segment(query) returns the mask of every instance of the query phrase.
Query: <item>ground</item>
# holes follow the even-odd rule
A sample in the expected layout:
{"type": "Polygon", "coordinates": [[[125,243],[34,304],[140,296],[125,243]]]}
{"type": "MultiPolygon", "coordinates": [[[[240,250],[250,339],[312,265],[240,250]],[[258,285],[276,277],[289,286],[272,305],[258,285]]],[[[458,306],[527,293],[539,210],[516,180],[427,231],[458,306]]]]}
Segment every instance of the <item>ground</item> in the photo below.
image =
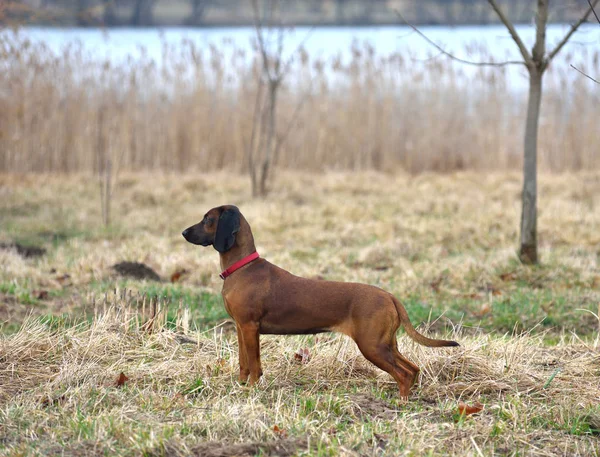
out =
{"type": "Polygon", "coordinates": [[[318,175],[279,172],[266,199],[251,199],[248,177],[222,172],[208,175],[120,174],[113,193],[111,226],[102,226],[98,184],[92,176],[0,175],[0,242],[45,247],[43,256],[25,257],[14,248],[0,249],[0,454],[5,455],[400,455],[599,455],[600,451],[599,367],[600,247],[600,176],[597,172],[540,176],[539,227],[541,266],[523,268],[517,260],[520,180],[517,173],[400,174],[330,172],[318,175]],[[401,401],[390,377],[364,360],[351,340],[340,335],[262,338],[264,379],[253,389],[237,383],[237,339],[221,302],[218,255],[212,248],[195,247],[182,240],[181,230],[199,221],[208,208],[227,203],[236,204],[251,224],[261,256],[298,275],[371,283],[392,292],[404,303],[414,324],[425,334],[458,340],[461,348],[433,349],[420,347],[399,332],[400,351],[421,367],[421,376],[407,403],[401,401]],[[124,278],[112,266],[122,261],[141,262],[156,271],[163,281],[124,278]],[[484,407],[478,414],[459,415],[459,404],[484,407]]]}

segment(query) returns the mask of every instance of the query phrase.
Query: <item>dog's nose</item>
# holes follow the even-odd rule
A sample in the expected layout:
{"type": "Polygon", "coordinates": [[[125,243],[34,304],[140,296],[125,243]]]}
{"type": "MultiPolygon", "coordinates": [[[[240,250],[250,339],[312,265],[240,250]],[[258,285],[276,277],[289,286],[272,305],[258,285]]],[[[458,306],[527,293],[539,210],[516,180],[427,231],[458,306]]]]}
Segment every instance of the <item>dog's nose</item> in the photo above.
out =
{"type": "Polygon", "coordinates": [[[182,236],[185,238],[187,238],[187,236],[189,233],[189,229],[185,229],[182,233],[182,236]]]}

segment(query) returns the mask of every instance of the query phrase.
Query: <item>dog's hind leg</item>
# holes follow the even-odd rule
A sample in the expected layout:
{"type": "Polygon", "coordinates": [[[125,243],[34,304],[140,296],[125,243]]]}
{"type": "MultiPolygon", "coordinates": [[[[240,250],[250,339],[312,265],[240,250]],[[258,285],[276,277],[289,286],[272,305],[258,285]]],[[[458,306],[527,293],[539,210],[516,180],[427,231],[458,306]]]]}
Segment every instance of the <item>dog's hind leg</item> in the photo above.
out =
{"type": "Polygon", "coordinates": [[[406,371],[411,374],[410,386],[414,385],[415,381],[417,380],[418,374],[420,370],[419,367],[403,356],[398,350],[396,337],[394,334],[390,345],[390,349],[397,365],[402,367],[406,371]]]}
{"type": "Polygon", "coordinates": [[[381,369],[390,374],[397,383],[401,397],[408,397],[410,389],[417,377],[419,368],[400,354],[397,348],[396,331],[400,324],[395,310],[383,310],[369,319],[355,320],[350,336],[354,339],[365,358],[381,369]]]}
{"type": "Polygon", "coordinates": [[[367,347],[359,345],[359,348],[366,359],[373,363],[374,365],[390,374],[394,379],[398,385],[399,391],[401,397],[408,397],[410,389],[414,381],[416,374],[397,364],[391,350],[387,345],[379,345],[375,347],[367,346],[367,347]]]}

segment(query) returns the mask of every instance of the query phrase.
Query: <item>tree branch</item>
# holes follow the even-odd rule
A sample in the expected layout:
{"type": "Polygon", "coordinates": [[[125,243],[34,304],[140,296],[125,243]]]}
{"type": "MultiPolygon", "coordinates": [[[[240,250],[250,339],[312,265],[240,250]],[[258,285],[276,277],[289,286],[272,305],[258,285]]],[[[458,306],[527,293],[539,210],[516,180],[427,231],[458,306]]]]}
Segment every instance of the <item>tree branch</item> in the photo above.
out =
{"type": "Polygon", "coordinates": [[[306,43],[314,31],[317,25],[313,25],[308,31],[302,40],[298,45],[287,61],[283,66],[282,74],[286,74],[289,70],[293,61],[295,56],[299,53],[306,43]]]}
{"type": "Polygon", "coordinates": [[[574,65],[570,64],[571,68],[575,69],[578,72],[589,79],[598,84],[600,84],[600,81],[595,79],[577,68],[574,65]]]}
{"type": "Polygon", "coordinates": [[[447,51],[435,42],[429,38],[415,26],[407,21],[398,10],[395,10],[396,13],[403,22],[410,27],[420,36],[428,43],[434,47],[442,54],[450,58],[451,59],[464,64],[481,67],[492,66],[500,67],[510,65],[525,65],[524,61],[516,61],[494,62],[479,62],[471,61],[457,57],[447,51]]]}
{"type": "Polygon", "coordinates": [[[536,37],[532,52],[532,56],[533,60],[536,64],[541,66],[542,72],[547,63],[544,60],[546,45],[546,29],[547,27],[549,0],[538,0],[535,20],[536,32],[536,37]]]}
{"type": "Polygon", "coordinates": [[[507,28],[512,38],[517,45],[525,61],[525,65],[533,65],[533,60],[531,55],[514,27],[497,4],[495,0],[488,0],[488,1],[492,8],[496,13],[501,21],[507,28]]]}
{"type": "Polygon", "coordinates": [[[593,5],[590,0],[588,0],[590,7],[581,19],[576,23],[572,26],[570,30],[554,49],[552,52],[550,52],[546,60],[546,63],[550,63],[552,59],[556,56],[574,33],[575,33],[582,23],[586,22],[588,17],[592,12],[596,15],[594,8],[600,0],[594,0],[593,5]]]}
{"type": "Polygon", "coordinates": [[[591,2],[591,0],[588,0],[588,4],[589,4],[592,11],[598,23],[600,24],[600,19],[594,8],[594,7],[591,2]]]}
{"type": "Polygon", "coordinates": [[[296,120],[301,109],[306,101],[311,98],[312,90],[312,84],[315,77],[311,77],[309,81],[309,90],[302,94],[300,103],[296,107],[292,116],[283,134],[277,137],[276,142],[273,160],[275,166],[278,162],[279,152],[281,147],[284,143],[296,120]]]}
{"type": "Polygon", "coordinates": [[[266,45],[262,33],[262,29],[263,29],[260,17],[258,2],[257,0],[253,0],[252,3],[254,15],[255,23],[255,27],[258,43],[259,50],[262,56],[263,70],[264,73],[267,77],[270,82],[274,81],[276,79],[276,75],[272,75],[270,70],[269,63],[270,60],[267,54],[266,45]]]}

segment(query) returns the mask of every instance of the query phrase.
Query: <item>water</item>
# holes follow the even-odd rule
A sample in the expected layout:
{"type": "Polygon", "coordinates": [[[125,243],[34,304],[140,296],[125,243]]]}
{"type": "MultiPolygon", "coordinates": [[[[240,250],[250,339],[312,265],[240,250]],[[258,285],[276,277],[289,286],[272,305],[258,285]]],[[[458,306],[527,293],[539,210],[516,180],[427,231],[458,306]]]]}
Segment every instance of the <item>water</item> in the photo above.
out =
{"type": "MultiPolygon", "coordinates": [[[[257,38],[254,28],[164,28],[120,28],[107,31],[100,29],[25,27],[19,33],[35,42],[43,42],[58,55],[65,46],[78,42],[89,57],[119,65],[123,64],[130,58],[137,59],[143,53],[160,65],[163,58],[163,45],[179,46],[185,38],[202,48],[214,45],[226,51],[235,47],[246,50],[249,56],[252,52],[252,42],[257,38]]],[[[301,42],[310,56],[331,59],[338,56],[344,61],[351,57],[352,42],[369,42],[379,56],[386,56],[396,53],[403,53],[413,59],[415,66],[430,58],[446,59],[439,52],[408,27],[324,28],[311,28],[299,27],[286,36],[284,53],[292,54],[301,42]]],[[[516,45],[502,25],[488,26],[424,26],[419,29],[443,48],[461,58],[474,61],[482,59],[476,52],[469,55],[468,49],[485,48],[495,61],[522,60],[516,45]]],[[[570,63],[589,70],[600,49],[600,27],[596,24],[585,24],[571,39],[556,59],[553,66],[568,69],[570,63]]],[[[569,25],[551,24],[547,30],[547,49],[552,49],[569,30],[569,25]]],[[[526,87],[526,70],[521,66],[510,66],[509,79],[516,89],[526,87]]],[[[534,26],[519,25],[516,29],[530,50],[536,37],[534,26]]],[[[586,79],[571,69],[565,73],[575,81],[586,79]]],[[[477,69],[456,63],[461,66],[467,75],[477,69]]],[[[273,45],[276,37],[267,35],[266,40],[273,45]]]]}

